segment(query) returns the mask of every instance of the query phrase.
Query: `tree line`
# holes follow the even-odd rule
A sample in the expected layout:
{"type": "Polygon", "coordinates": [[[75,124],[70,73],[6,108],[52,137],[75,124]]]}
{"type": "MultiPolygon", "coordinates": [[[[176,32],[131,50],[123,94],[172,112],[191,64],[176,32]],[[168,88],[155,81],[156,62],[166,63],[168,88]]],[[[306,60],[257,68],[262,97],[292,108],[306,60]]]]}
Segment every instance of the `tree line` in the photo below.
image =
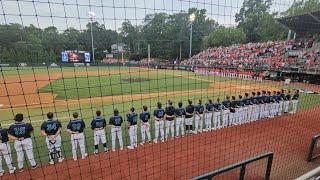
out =
{"type": "MultiPolygon", "coordinates": [[[[235,20],[237,23],[237,27],[227,27],[218,24],[218,22],[207,17],[205,9],[198,9],[192,8],[185,12],[173,13],[175,14],[159,13],[147,15],[141,25],[134,25],[129,21],[123,22],[121,28],[117,30],[106,29],[105,25],[97,22],[92,22],[92,27],[96,59],[101,60],[105,55],[106,51],[110,52],[112,44],[123,42],[130,48],[129,58],[138,60],[148,56],[148,45],[150,45],[152,57],[171,60],[180,58],[180,53],[182,58],[187,58],[189,54],[189,47],[190,25],[189,16],[195,13],[195,19],[193,23],[192,54],[195,54],[208,47],[227,46],[238,43],[259,42],[284,39],[288,30],[274,20],[278,14],[270,11],[272,0],[244,0],[241,9],[236,15],[235,20]]],[[[69,28],[60,33],[56,27],[52,26],[42,29],[38,28],[33,25],[25,26],[18,24],[4,24],[0,25],[0,62],[51,62],[60,61],[60,55],[62,51],[69,50],[79,50],[91,52],[91,33],[90,24],[88,23],[83,31],[73,28],[69,28]]],[[[289,9],[280,15],[292,15],[310,11],[320,9],[320,3],[318,0],[296,1],[289,9]]]]}

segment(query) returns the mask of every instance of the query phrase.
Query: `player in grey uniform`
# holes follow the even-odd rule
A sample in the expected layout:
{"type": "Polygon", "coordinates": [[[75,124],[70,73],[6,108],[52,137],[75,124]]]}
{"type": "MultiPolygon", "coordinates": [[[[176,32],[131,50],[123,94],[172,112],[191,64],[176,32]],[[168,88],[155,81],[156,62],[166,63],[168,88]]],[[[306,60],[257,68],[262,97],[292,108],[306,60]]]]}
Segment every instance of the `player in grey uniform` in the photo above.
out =
{"type": "Polygon", "coordinates": [[[56,152],[57,154],[59,163],[60,162],[62,162],[64,158],[62,157],[61,148],[61,137],[60,135],[62,126],[60,122],[60,121],[53,119],[53,114],[52,112],[48,112],[47,115],[48,120],[44,121],[41,126],[41,134],[46,137],[46,143],[49,151],[48,156],[49,154],[49,164],[54,164],[54,156],[56,152]]]}
{"type": "Polygon", "coordinates": [[[96,111],[96,116],[91,122],[91,128],[94,132],[94,148],[95,146],[94,154],[97,155],[99,151],[99,149],[98,147],[100,142],[103,144],[104,152],[106,152],[108,151],[106,137],[105,132],[106,122],[105,118],[101,115],[101,111],[99,110],[96,111]]]}
{"type": "Polygon", "coordinates": [[[13,165],[12,163],[11,150],[10,146],[8,142],[9,141],[8,134],[8,130],[4,128],[1,127],[1,124],[0,126],[0,175],[1,177],[4,173],[4,171],[2,165],[2,156],[3,156],[7,165],[10,174],[14,173],[14,172],[16,169],[13,165]]]}
{"type": "Polygon", "coordinates": [[[23,118],[23,114],[19,113],[17,114],[16,114],[14,119],[15,123],[10,126],[8,131],[8,135],[10,139],[14,140],[14,146],[16,150],[17,154],[17,159],[19,171],[21,172],[23,171],[24,161],[24,151],[25,151],[30,164],[31,164],[33,170],[34,169],[38,167],[38,165],[34,158],[32,141],[31,136],[31,134],[34,130],[31,124],[23,122],[24,116],[23,118]]]}
{"type": "Polygon", "coordinates": [[[197,104],[195,107],[195,128],[194,133],[197,134],[197,132],[201,133],[203,128],[203,120],[204,106],[202,104],[202,100],[199,100],[198,106],[197,104]]]}
{"type": "Polygon", "coordinates": [[[292,113],[294,114],[297,113],[299,98],[299,90],[295,90],[295,92],[292,99],[293,109],[292,113]]]}
{"type": "Polygon", "coordinates": [[[181,135],[183,138],[184,134],[184,122],[185,112],[185,108],[181,107],[183,106],[182,102],[179,102],[178,104],[178,108],[175,109],[176,123],[176,137],[179,138],[180,132],[181,130],[181,135]]]}
{"type": "Polygon", "coordinates": [[[211,98],[210,100],[209,98],[207,105],[206,103],[205,114],[205,127],[203,131],[208,131],[215,130],[218,128],[213,125],[213,127],[211,127],[211,123],[214,109],[214,105],[211,98]]]}

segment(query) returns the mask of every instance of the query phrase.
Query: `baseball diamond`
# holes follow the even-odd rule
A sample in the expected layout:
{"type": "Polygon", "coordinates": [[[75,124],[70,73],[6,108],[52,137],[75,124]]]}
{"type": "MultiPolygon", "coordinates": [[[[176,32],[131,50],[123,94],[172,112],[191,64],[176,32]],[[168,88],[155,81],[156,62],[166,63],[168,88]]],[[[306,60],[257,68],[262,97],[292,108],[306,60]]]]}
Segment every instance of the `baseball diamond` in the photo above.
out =
{"type": "Polygon", "coordinates": [[[56,1],[2,0],[0,8],[0,179],[212,179],[294,179],[303,175],[318,179],[320,172],[310,175],[310,171],[319,166],[319,144],[315,138],[319,135],[320,85],[320,2],[312,0],[283,2],[266,0],[196,1],[146,1],[138,0],[100,1],[72,0],[56,1]],[[258,158],[267,153],[271,155],[268,160],[258,158]]]}

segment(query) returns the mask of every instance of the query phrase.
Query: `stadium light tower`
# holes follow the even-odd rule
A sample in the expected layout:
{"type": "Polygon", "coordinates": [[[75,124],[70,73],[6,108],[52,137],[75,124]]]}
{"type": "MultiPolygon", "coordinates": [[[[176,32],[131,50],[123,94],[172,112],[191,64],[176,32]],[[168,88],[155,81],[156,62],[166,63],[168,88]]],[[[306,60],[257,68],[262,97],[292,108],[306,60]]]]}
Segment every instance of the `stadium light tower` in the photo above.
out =
{"type": "Polygon", "coordinates": [[[90,19],[90,23],[91,35],[91,39],[92,53],[92,59],[93,57],[92,61],[95,61],[94,47],[93,36],[93,31],[92,27],[93,19],[96,15],[95,12],[91,11],[88,12],[88,16],[90,19]]]}
{"type": "Polygon", "coordinates": [[[189,16],[190,26],[190,40],[189,44],[190,42],[189,47],[189,58],[191,58],[192,52],[192,29],[193,23],[195,19],[195,14],[193,13],[189,16]]]}

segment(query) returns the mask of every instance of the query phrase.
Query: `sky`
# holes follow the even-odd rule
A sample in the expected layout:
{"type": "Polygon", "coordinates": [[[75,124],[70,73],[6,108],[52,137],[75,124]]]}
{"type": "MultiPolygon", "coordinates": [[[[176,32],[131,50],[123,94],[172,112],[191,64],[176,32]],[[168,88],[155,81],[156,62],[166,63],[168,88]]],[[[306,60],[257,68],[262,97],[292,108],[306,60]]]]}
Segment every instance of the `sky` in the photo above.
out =
{"type": "MultiPolygon", "coordinates": [[[[31,24],[35,25],[36,27],[43,28],[50,26],[56,26],[60,32],[71,27],[81,30],[86,29],[85,25],[89,22],[88,11],[92,11],[96,13],[95,19],[93,20],[105,25],[107,29],[115,30],[119,30],[123,21],[128,20],[135,25],[141,24],[145,16],[145,15],[163,12],[170,14],[188,10],[190,8],[207,9],[207,17],[215,20],[220,24],[226,26],[236,26],[235,15],[241,8],[243,0],[0,0],[0,24],[18,23],[27,26],[31,24]]],[[[283,12],[289,7],[290,7],[294,0],[273,0],[271,10],[273,12],[283,12]]]]}

